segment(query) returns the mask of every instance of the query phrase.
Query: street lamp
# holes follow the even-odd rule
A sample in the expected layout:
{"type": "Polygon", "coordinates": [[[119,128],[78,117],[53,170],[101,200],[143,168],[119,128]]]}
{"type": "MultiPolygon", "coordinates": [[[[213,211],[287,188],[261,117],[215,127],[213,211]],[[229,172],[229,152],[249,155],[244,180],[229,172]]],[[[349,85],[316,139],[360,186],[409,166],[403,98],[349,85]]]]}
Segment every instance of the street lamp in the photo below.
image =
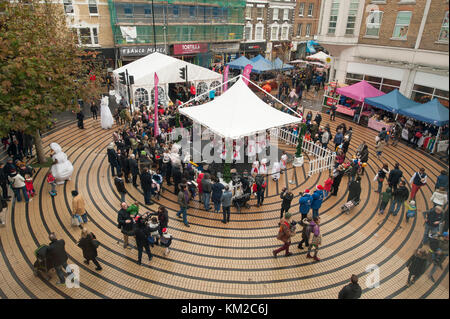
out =
{"type": "Polygon", "coordinates": [[[154,45],[154,52],[156,52],[157,51],[156,46],[156,36],[155,23],[154,6],[154,0],[151,1],[152,9],[152,23],[153,29],[154,45]]]}

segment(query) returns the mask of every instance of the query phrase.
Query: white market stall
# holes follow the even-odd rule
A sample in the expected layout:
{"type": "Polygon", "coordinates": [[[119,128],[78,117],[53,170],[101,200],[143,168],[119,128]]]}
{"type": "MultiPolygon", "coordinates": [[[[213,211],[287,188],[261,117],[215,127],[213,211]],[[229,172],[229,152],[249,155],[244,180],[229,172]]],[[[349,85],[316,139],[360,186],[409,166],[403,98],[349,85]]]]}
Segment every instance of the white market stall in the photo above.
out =
{"type": "Polygon", "coordinates": [[[188,81],[194,84],[198,95],[208,91],[208,90],[221,84],[222,80],[222,75],[205,68],[161,53],[155,52],[117,69],[113,71],[116,92],[123,96],[127,97],[127,86],[119,82],[119,73],[128,72],[128,75],[134,77],[134,84],[130,86],[133,103],[137,102],[141,102],[148,106],[152,105],[154,90],[154,74],[156,73],[159,79],[158,90],[159,101],[166,105],[168,102],[168,88],[169,83],[183,83],[187,81],[181,77],[181,69],[187,66],[187,75],[188,81]]]}

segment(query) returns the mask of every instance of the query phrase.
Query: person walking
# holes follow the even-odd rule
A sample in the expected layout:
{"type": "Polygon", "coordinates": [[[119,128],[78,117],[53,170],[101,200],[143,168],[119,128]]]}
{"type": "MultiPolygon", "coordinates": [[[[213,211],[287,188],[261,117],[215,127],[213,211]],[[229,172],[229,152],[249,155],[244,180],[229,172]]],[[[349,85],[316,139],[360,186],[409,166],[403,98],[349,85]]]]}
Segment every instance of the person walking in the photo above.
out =
{"type": "Polygon", "coordinates": [[[323,186],[321,185],[317,185],[315,190],[312,196],[312,201],[311,205],[313,216],[313,218],[317,218],[319,215],[319,210],[322,204],[324,197],[323,190],[323,186]]]}
{"type": "Polygon", "coordinates": [[[138,217],[136,222],[134,226],[134,230],[136,242],[136,244],[138,251],[138,258],[137,263],[138,265],[142,265],[141,260],[142,262],[142,255],[144,248],[146,252],[150,261],[152,260],[152,256],[150,248],[149,243],[150,232],[149,229],[143,221],[142,218],[138,217]]]}
{"type": "Polygon", "coordinates": [[[395,216],[397,215],[406,200],[408,199],[409,193],[408,189],[406,188],[406,184],[404,180],[400,181],[399,186],[396,191],[393,191],[392,196],[393,200],[391,204],[389,209],[389,213],[392,213],[394,217],[395,216]]]}
{"type": "Polygon", "coordinates": [[[375,190],[376,193],[380,193],[381,195],[383,183],[389,173],[388,165],[387,164],[383,164],[383,167],[381,168],[380,169],[374,178],[374,181],[378,181],[378,189],[375,190]]]}
{"type": "Polygon", "coordinates": [[[435,191],[432,195],[430,199],[432,202],[434,206],[440,206],[444,207],[447,204],[448,200],[448,195],[444,187],[441,187],[435,191]]]}
{"type": "Polygon", "coordinates": [[[325,129],[323,129],[323,131],[321,139],[321,143],[323,148],[326,149],[330,139],[330,135],[328,131],[325,129]]]}
{"type": "Polygon", "coordinates": [[[391,187],[387,187],[385,191],[381,195],[381,200],[379,214],[381,215],[383,214],[385,209],[389,203],[389,202],[392,198],[392,191],[391,187]]]}
{"type": "Polygon", "coordinates": [[[174,194],[178,194],[180,189],[180,185],[182,181],[183,176],[182,173],[182,169],[181,165],[177,165],[173,164],[171,170],[173,179],[174,187],[174,194]]]}
{"type": "Polygon", "coordinates": [[[79,223],[79,228],[83,229],[83,228],[82,224],[87,222],[87,213],[86,211],[84,198],[75,190],[74,189],[71,193],[73,198],[72,203],[72,217],[77,219],[79,223]]]}
{"type": "Polygon", "coordinates": [[[97,118],[98,107],[95,101],[92,101],[90,107],[91,112],[92,114],[92,118],[96,120],[97,120],[98,116],[97,118]]]}
{"type": "Polygon", "coordinates": [[[121,197],[121,199],[120,197],[121,202],[125,202],[125,196],[127,193],[124,182],[122,178],[122,173],[120,172],[114,179],[115,186],[121,197]]]}
{"type": "Polygon", "coordinates": [[[383,150],[384,150],[385,143],[386,143],[384,139],[381,139],[381,138],[377,136],[376,139],[375,147],[376,155],[378,159],[381,159],[383,150]]]}
{"type": "Polygon", "coordinates": [[[108,161],[110,165],[111,169],[111,173],[114,178],[116,176],[115,173],[115,171],[118,175],[121,171],[121,169],[118,156],[115,150],[114,149],[114,144],[112,141],[107,148],[107,151],[108,161]]]}
{"type": "Polygon", "coordinates": [[[422,241],[422,245],[428,244],[430,237],[438,233],[440,224],[443,220],[443,216],[442,212],[443,210],[441,206],[436,206],[431,209],[423,213],[425,218],[425,228],[424,235],[422,241]]]}
{"type": "Polygon", "coordinates": [[[262,205],[263,205],[265,189],[267,184],[266,183],[263,176],[260,174],[258,174],[255,178],[255,186],[256,184],[254,191],[256,192],[257,200],[257,207],[259,207],[262,205]]]}
{"type": "Polygon", "coordinates": [[[277,239],[283,242],[283,246],[273,251],[273,255],[276,259],[278,253],[284,250],[286,251],[285,256],[291,256],[292,254],[293,253],[289,252],[289,247],[291,243],[291,238],[293,234],[290,227],[290,221],[291,215],[288,211],[285,215],[285,217],[281,219],[279,231],[277,237],[277,239]]]}
{"type": "Polygon", "coordinates": [[[219,213],[220,212],[221,202],[221,198],[225,187],[221,182],[220,184],[220,180],[216,177],[215,179],[215,183],[212,186],[212,194],[211,198],[214,205],[214,211],[215,213],[219,213]]]}
{"type": "Polygon", "coordinates": [[[81,107],[79,111],[76,115],[78,122],[78,126],[80,129],[84,129],[84,125],[83,123],[84,117],[85,117],[83,113],[82,109],[81,107]]]}
{"type": "Polygon", "coordinates": [[[361,189],[361,178],[362,177],[358,176],[355,181],[351,181],[349,185],[349,188],[347,202],[351,201],[358,202],[360,201],[361,189]]]}
{"type": "Polygon", "coordinates": [[[130,215],[127,210],[128,209],[128,205],[124,202],[121,203],[121,208],[118,212],[118,228],[122,230],[121,231],[124,237],[124,248],[127,248],[128,246],[129,237],[134,235],[133,225],[133,221],[130,216],[130,215]]]}
{"type": "Polygon", "coordinates": [[[340,165],[334,170],[333,175],[333,180],[332,191],[331,196],[337,196],[337,193],[339,189],[340,184],[344,175],[344,169],[342,165],[340,165]]]}
{"type": "Polygon", "coordinates": [[[333,101],[331,106],[330,109],[330,121],[335,121],[336,112],[337,108],[336,103],[337,105],[337,100],[336,100],[334,101],[333,101]]]}
{"type": "Polygon", "coordinates": [[[151,199],[152,191],[152,186],[153,182],[152,180],[152,176],[149,171],[149,167],[145,167],[140,177],[142,189],[143,189],[144,196],[144,200],[146,205],[152,205],[153,203],[151,199]]]}
{"type": "Polygon", "coordinates": [[[425,249],[421,248],[416,251],[409,259],[406,264],[406,268],[407,266],[409,271],[407,282],[407,287],[408,287],[415,283],[425,271],[426,270],[427,262],[427,253],[425,249]]]}
{"type": "Polygon", "coordinates": [[[339,299],[358,299],[361,297],[362,291],[361,287],[358,283],[358,276],[353,274],[352,275],[350,279],[350,284],[347,285],[343,287],[339,293],[338,298],[339,299]]]}
{"type": "Polygon", "coordinates": [[[221,201],[223,212],[223,218],[222,223],[226,224],[227,223],[230,221],[230,208],[232,204],[232,193],[230,190],[228,185],[226,185],[225,188],[224,192],[222,193],[220,201],[221,201]]]}
{"type": "Polygon", "coordinates": [[[439,189],[440,187],[444,187],[444,189],[448,192],[449,181],[448,174],[446,170],[442,170],[437,178],[435,186],[435,189],[439,189]]]}
{"type": "Polygon", "coordinates": [[[319,259],[317,256],[319,249],[319,247],[321,244],[320,221],[320,217],[316,217],[318,218],[313,218],[313,220],[310,224],[313,237],[311,241],[311,243],[308,249],[307,258],[312,258],[316,261],[320,261],[320,257],[319,259]],[[311,256],[311,252],[314,247],[314,256],[311,256]]]}
{"type": "Polygon", "coordinates": [[[302,246],[304,243],[306,247],[309,247],[309,241],[312,230],[311,224],[312,218],[311,214],[308,214],[307,217],[302,219],[301,222],[302,228],[303,226],[302,233],[302,240],[299,242],[298,247],[299,249],[303,249],[303,246],[302,246]]]}
{"type": "Polygon", "coordinates": [[[210,203],[212,188],[212,184],[211,182],[209,173],[205,173],[205,174],[201,182],[202,186],[202,190],[203,194],[202,195],[202,199],[205,210],[208,211],[210,210],[210,203]]]}
{"type": "Polygon", "coordinates": [[[410,180],[411,188],[410,200],[415,200],[415,198],[416,194],[421,187],[427,183],[427,175],[424,168],[420,168],[419,172],[415,173],[410,180]]]}
{"type": "Polygon", "coordinates": [[[183,221],[186,227],[190,227],[190,226],[187,220],[187,212],[189,200],[189,195],[185,185],[183,184],[182,183],[181,188],[181,189],[178,194],[178,204],[180,205],[180,209],[175,216],[180,217],[181,213],[183,216],[183,221]]]}
{"type": "Polygon", "coordinates": [[[291,206],[291,202],[292,202],[294,196],[292,192],[290,191],[285,187],[284,187],[281,192],[280,197],[282,200],[280,216],[280,219],[283,218],[283,214],[286,212],[288,212],[291,206]]]}
{"type": "Polygon", "coordinates": [[[81,237],[78,243],[78,247],[82,248],[83,256],[85,258],[84,263],[89,266],[89,262],[92,261],[96,267],[95,270],[99,271],[103,269],[102,268],[96,258],[97,258],[98,255],[97,250],[99,246],[99,242],[96,239],[95,235],[87,230],[86,228],[83,228],[81,233],[81,237]]]}
{"type": "Polygon", "coordinates": [[[55,233],[51,232],[49,235],[50,244],[48,246],[47,256],[49,265],[48,263],[49,268],[54,268],[60,281],[55,284],[60,285],[64,285],[65,281],[64,274],[68,274],[74,272],[68,267],[67,262],[68,258],[67,254],[65,250],[65,241],[62,239],[58,240],[55,233]]]}
{"type": "Polygon", "coordinates": [[[14,170],[13,170],[11,174],[8,178],[11,183],[11,186],[15,195],[15,199],[19,202],[21,202],[21,192],[23,193],[24,199],[27,204],[31,200],[28,195],[26,188],[25,181],[24,177],[22,176],[14,170]]]}
{"type": "Polygon", "coordinates": [[[129,165],[130,171],[132,175],[132,183],[135,187],[139,186],[137,183],[137,178],[139,174],[139,167],[136,159],[135,158],[135,154],[131,154],[129,160],[129,165]]]}
{"type": "Polygon", "coordinates": [[[311,207],[312,201],[313,200],[311,195],[309,194],[311,190],[307,189],[304,192],[299,194],[300,195],[299,202],[299,210],[302,216],[302,220],[307,217],[308,214],[311,207]]]}
{"type": "Polygon", "coordinates": [[[398,184],[400,181],[403,175],[403,173],[400,169],[399,167],[400,167],[399,163],[395,163],[394,168],[394,169],[389,172],[388,181],[389,186],[391,187],[393,191],[396,191],[398,184]]]}

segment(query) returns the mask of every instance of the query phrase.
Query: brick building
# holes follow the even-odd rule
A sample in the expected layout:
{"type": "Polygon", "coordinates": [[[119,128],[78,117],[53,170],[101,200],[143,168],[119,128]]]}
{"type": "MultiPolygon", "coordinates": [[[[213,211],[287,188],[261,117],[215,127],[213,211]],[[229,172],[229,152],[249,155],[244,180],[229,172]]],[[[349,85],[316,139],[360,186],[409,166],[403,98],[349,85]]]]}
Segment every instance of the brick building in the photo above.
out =
{"type": "Polygon", "coordinates": [[[319,17],[320,17],[320,12],[321,0],[297,0],[294,16],[293,41],[293,53],[290,59],[295,59],[304,57],[306,52],[306,42],[313,39],[317,38],[319,17]]]}
{"type": "Polygon", "coordinates": [[[270,0],[268,8],[269,8],[267,21],[268,33],[268,45],[269,59],[273,60],[278,57],[285,62],[289,62],[292,45],[293,26],[294,18],[294,14],[296,3],[294,0],[270,0]]]}
{"type": "Polygon", "coordinates": [[[252,58],[260,54],[264,56],[270,52],[266,52],[267,48],[267,21],[269,0],[247,0],[246,5],[245,18],[246,22],[244,28],[244,38],[240,45],[240,52],[248,58],[252,58]]]}

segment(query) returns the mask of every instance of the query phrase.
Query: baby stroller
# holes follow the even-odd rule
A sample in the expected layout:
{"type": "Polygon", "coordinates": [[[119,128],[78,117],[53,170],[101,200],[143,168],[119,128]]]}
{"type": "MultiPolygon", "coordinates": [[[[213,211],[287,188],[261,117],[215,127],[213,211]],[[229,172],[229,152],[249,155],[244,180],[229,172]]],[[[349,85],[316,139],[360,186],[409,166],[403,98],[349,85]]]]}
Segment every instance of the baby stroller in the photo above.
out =
{"type": "Polygon", "coordinates": [[[48,273],[49,271],[52,267],[47,257],[48,248],[50,248],[46,245],[42,245],[36,249],[34,253],[37,259],[33,265],[33,272],[34,276],[38,276],[39,275],[43,276],[46,280],[50,280],[52,278],[51,277],[48,273]]]}
{"type": "Polygon", "coordinates": [[[354,199],[352,200],[351,200],[341,206],[341,213],[344,213],[349,214],[350,211],[355,207],[359,205],[360,201],[359,199],[354,199]]]}
{"type": "Polygon", "coordinates": [[[162,192],[162,185],[163,179],[161,175],[159,174],[154,173],[153,175],[152,173],[152,192],[156,197],[157,200],[159,200],[161,192],[162,192]]]}

